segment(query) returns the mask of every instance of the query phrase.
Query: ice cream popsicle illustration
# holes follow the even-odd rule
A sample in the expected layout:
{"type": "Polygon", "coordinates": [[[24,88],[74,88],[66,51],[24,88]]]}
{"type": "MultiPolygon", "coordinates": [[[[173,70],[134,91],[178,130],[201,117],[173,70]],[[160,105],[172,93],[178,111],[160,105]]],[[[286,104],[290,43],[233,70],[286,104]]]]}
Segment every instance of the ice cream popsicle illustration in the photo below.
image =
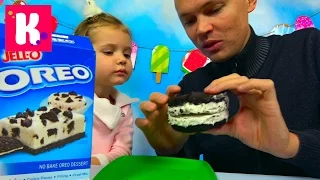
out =
{"type": "Polygon", "coordinates": [[[204,55],[203,55],[199,49],[195,49],[190,51],[184,56],[182,63],[182,71],[187,74],[188,73],[192,72],[199,68],[203,67],[208,63],[210,62],[210,59],[204,55]]]}
{"type": "Polygon", "coordinates": [[[155,46],[152,52],[151,67],[151,72],[157,73],[156,74],[156,82],[159,83],[161,82],[161,77],[162,73],[168,73],[169,65],[169,61],[170,53],[168,47],[167,47],[163,45],[158,45],[156,46],[155,46]]]}
{"type": "Polygon", "coordinates": [[[306,28],[316,27],[315,26],[311,18],[307,16],[300,16],[296,19],[295,24],[295,29],[298,30],[306,28]]]}
{"type": "Polygon", "coordinates": [[[290,34],[290,33],[294,32],[295,29],[288,24],[279,24],[277,25],[276,25],[268,35],[268,36],[271,35],[281,35],[281,36],[286,34],[290,34]]]}
{"type": "Polygon", "coordinates": [[[136,59],[138,48],[135,42],[132,42],[132,47],[131,58],[133,69],[135,68],[136,59]]]}

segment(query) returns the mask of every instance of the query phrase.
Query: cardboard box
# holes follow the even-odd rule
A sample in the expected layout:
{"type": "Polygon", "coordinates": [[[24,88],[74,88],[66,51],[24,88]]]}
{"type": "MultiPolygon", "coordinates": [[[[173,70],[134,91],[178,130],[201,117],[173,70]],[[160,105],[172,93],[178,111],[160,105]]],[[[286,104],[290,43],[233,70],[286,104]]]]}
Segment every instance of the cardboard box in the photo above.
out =
{"type": "Polygon", "coordinates": [[[0,179],[26,179],[30,180],[45,179],[89,179],[90,175],[91,140],[92,134],[94,85],[95,55],[93,48],[88,38],[75,36],[57,34],[53,34],[53,51],[49,53],[33,52],[4,52],[4,24],[0,24],[0,49],[2,55],[0,65],[0,102],[1,106],[0,117],[0,179]]]}

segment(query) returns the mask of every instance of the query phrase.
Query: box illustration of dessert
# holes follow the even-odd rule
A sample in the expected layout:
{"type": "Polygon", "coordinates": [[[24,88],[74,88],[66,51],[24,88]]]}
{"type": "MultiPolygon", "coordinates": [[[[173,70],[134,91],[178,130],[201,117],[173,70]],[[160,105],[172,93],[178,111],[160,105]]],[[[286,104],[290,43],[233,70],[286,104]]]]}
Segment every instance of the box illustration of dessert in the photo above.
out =
{"type": "Polygon", "coordinates": [[[61,146],[74,141],[83,137],[85,132],[85,116],[81,114],[72,113],[71,111],[62,111],[57,108],[50,108],[43,106],[35,111],[28,109],[24,112],[18,112],[16,115],[7,117],[0,120],[1,137],[9,137],[14,138],[18,140],[23,144],[24,148],[22,149],[29,153],[34,154],[38,154],[56,147],[61,147],[61,146]]]}
{"type": "Polygon", "coordinates": [[[90,179],[91,142],[93,117],[94,79],[95,63],[95,53],[88,37],[81,37],[69,35],[53,34],[52,36],[60,41],[53,41],[52,52],[5,52],[5,43],[4,24],[0,24],[0,51],[1,55],[0,66],[0,102],[2,106],[0,113],[0,179],[58,179],[63,177],[69,179],[90,179]]]}

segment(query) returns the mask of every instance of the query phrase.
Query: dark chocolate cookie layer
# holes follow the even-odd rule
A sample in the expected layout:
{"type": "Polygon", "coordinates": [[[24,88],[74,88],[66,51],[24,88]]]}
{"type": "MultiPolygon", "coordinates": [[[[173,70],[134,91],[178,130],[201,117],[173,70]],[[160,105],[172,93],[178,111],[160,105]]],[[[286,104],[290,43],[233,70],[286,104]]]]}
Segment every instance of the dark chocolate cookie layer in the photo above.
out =
{"type": "Polygon", "coordinates": [[[80,139],[84,137],[85,137],[85,133],[81,133],[74,135],[65,139],[48,145],[40,148],[38,149],[32,149],[28,147],[25,147],[25,151],[33,155],[36,155],[41,153],[46,152],[52,149],[59,148],[63,147],[63,146],[80,139]]]}
{"type": "Polygon", "coordinates": [[[177,96],[169,100],[168,105],[170,107],[180,106],[188,102],[189,103],[196,105],[203,104],[203,103],[218,102],[224,101],[226,96],[222,93],[214,95],[210,95],[202,92],[191,92],[193,93],[177,96]]]}
{"type": "Polygon", "coordinates": [[[23,144],[18,140],[14,138],[10,137],[0,137],[0,156],[1,156],[18,151],[23,149],[23,144]]]}
{"type": "Polygon", "coordinates": [[[225,124],[228,121],[225,119],[219,122],[215,123],[215,125],[200,125],[184,127],[175,125],[171,125],[174,130],[179,132],[188,133],[198,133],[210,130],[216,128],[217,128],[225,124]]]}

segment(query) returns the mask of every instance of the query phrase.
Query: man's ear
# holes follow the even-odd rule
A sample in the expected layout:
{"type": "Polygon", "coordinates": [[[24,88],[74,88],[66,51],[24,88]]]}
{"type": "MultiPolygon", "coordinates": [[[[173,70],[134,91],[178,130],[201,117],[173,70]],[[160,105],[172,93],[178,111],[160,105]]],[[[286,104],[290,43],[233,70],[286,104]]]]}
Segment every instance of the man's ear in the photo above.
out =
{"type": "Polygon", "coordinates": [[[248,8],[248,13],[250,13],[255,9],[257,4],[257,0],[247,0],[248,8]]]}

